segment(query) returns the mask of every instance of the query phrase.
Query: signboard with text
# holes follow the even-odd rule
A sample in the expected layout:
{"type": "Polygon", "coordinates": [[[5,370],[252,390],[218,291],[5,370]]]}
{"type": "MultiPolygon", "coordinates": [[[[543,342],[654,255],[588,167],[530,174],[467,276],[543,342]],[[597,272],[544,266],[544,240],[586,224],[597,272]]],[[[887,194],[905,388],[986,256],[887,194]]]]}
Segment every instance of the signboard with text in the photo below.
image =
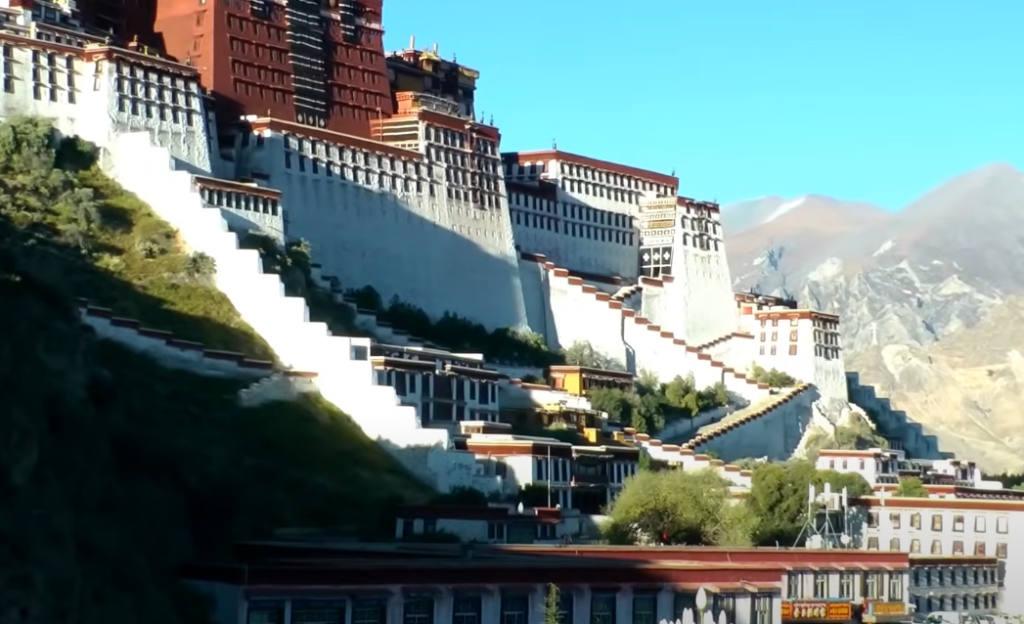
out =
{"type": "Polygon", "coordinates": [[[848,602],[822,602],[784,601],[781,606],[781,615],[783,620],[839,621],[852,619],[852,605],[848,602]]]}
{"type": "Polygon", "coordinates": [[[868,614],[881,617],[894,616],[901,616],[906,615],[907,611],[906,604],[901,602],[870,602],[868,605],[868,614]]]}

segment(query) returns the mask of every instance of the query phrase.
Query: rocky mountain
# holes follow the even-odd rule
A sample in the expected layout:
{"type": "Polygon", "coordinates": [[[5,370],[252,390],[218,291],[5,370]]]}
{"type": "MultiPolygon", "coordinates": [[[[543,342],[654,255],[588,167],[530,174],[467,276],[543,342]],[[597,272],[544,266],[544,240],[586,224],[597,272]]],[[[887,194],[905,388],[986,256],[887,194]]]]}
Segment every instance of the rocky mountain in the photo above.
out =
{"type": "Polygon", "coordinates": [[[767,198],[723,208],[723,223],[728,237],[731,271],[737,288],[796,297],[805,306],[842,314],[847,369],[858,371],[864,380],[940,438],[943,448],[979,462],[987,471],[1024,470],[1024,240],[1024,174],[1010,165],[997,164],[969,172],[937,187],[900,211],[889,213],[873,206],[815,196],[786,200],[767,198]]]}

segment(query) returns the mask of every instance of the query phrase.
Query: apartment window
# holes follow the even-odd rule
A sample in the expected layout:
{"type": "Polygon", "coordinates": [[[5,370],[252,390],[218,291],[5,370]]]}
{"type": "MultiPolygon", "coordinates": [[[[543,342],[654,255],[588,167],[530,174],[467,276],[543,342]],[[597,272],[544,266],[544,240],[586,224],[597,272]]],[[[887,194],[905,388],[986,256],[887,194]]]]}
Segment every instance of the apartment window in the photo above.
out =
{"type": "Polygon", "coordinates": [[[386,600],[374,598],[354,599],[352,606],[352,624],[386,624],[387,620],[387,604],[386,600]]]}
{"type": "Polygon", "coordinates": [[[960,540],[953,541],[953,555],[964,555],[964,542],[960,540]]]}
{"type": "Polygon", "coordinates": [[[601,592],[592,594],[591,615],[590,620],[591,624],[615,624],[616,620],[616,593],[609,593],[601,592]]]}
{"type": "Polygon", "coordinates": [[[964,532],[965,528],[965,521],[963,515],[954,515],[953,517],[952,530],[955,532],[964,532]]]}
{"type": "Polygon", "coordinates": [[[1007,543],[1001,542],[996,544],[996,554],[997,558],[1002,559],[1007,559],[1007,543]]]}
{"type": "Polygon", "coordinates": [[[561,591],[559,594],[558,613],[557,617],[559,624],[572,624],[574,615],[574,594],[570,591],[561,591]]]}
{"type": "Polygon", "coordinates": [[[941,540],[933,540],[931,544],[930,555],[942,555],[942,549],[941,540]]]}
{"type": "Polygon", "coordinates": [[[454,597],[452,611],[452,624],[480,624],[482,607],[482,600],[480,595],[464,594],[456,594],[454,597]]]}
{"type": "Polygon", "coordinates": [[[635,593],[633,597],[632,620],[634,624],[656,624],[657,600],[657,595],[653,593],[635,593]]]}
{"type": "Polygon", "coordinates": [[[976,541],[974,547],[974,556],[986,556],[986,545],[984,541],[976,541]]]}
{"type": "Polygon", "coordinates": [[[921,546],[920,539],[911,539],[910,546],[910,553],[915,554],[919,554],[921,551],[921,546]]]}
{"type": "Polygon", "coordinates": [[[879,550],[879,541],[878,537],[874,536],[868,538],[867,543],[867,550],[879,550]]]}
{"type": "MultiPolygon", "coordinates": [[[[674,601],[673,612],[676,619],[682,618],[684,611],[688,609],[695,612],[696,608],[696,593],[690,592],[677,592],[674,597],[674,601]]],[[[789,585],[788,591],[792,593],[792,585],[789,585]]]]}
{"type": "MultiPolygon", "coordinates": [[[[719,594],[713,594],[712,613],[716,622],[720,621],[721,614],[725,614],[725,622],[735,622],[736,602],[736,598],[734,594],[725,593],[719,594]]],[[[634,624],[638,622],[634,617],[634,624]]]]}
{"type": "Polygon", "coordinates": [[[295,624],[340,624],[344,623],[346,605],[345,601],[329,600],[320,601],[316,600],[297,600],[292,602],[292,612],[291,621],[295,624]]]}
{"type": "Polygon", "coordinates": [[[772,618],[772,594],[756,594],[752,602],[752,612],[750,620],[750,624],[771,624],[772,618]]]}
{"type": "Polygon", "coordinates": [[[921,529],[921,514],[917,512],[911,514],[910,519],[910,526],[912,529],[919,530],[921,529]]]}
{"type": "Polygon", "coordinates": [[[975,516],[975,532],[980,533],[986,533],[986,517],[982,515],[975,516]]]}
{"type": "Polygon", "coordinates": [[[828,597],[828,573],[815,573],[814,578],[814,598],[819,599],[823,599],[828,597]]]}
{"type": "Polygon", "coordinates": [[[931,530],[934,531],[941,532],[943,529],[943,519],[941,514],[933,514],[931,517],[931,530]]]}
{"type": "Polygon", "coordinates": [[[890,602],[903,602],[903,574],[894,572],[888,574],[888,593],[887,600],[890,602]]]}
{"type": "Polygon", "coordinates": [[[284,601],[254,601],[250,603],[248,610],[248,624],[282,624],[284,617],[284,601]]]}
{"type": "Polygon", "coordinates": [[[488,523],[488,540],[495,540],[504,541],[506,534],[506,527],[505,523],[488,523]]]}
{"type": "Polygon", "coordinates": [[[529,624],[529,597],[525,594],[503,594],[501,598],[501,617],[500,624],[529,624]]]}
{"type": "Polygon", "coordinates": [[[853,600],[854,596],[855,573],[843,572],[840,577],[839,597],[853,600]]]}
{"type": "Polygon", "coordinates": [[[895,552],[900,552],[900,542],[899,538],[890,538],[889,550],[895,552]]]}
{"type": "Polygon", "coordinates": [[[869,572],[865,574],[865,580],[863,596],[868,599],[876,600],[881,598],[881,583],[880,574],[876,572],[869,572]]]}
{"type": "Polygon", "coordinates": [[[901,529],[901,514],[897,512],[894,512],[889,515],[891,525],[893,529],[901,529]]]}
{"type": "MultiPolygon", "coordinates": [[[[879,524],[879,512],[875,511],[870,511],[868,517],[868,528],[877,528],[879,524]]],[[[847,468],[844,464],[843,469],[847,468]]],[[[845,459],[844,462],[845,465],[845,459]]]]}
{"type": "Polygon", "coordinates": [[[803,597],[802,584],[802,575],[799,573],[788,573],[787,578],[787,597],[790,599],[800,599],[803,597]]]}
{"type": "Polygon", "coordinates": [[[433,620],[434,602],[432,598],[428,597],[410,597],[405,600],[403,606],[403,624],[432,624],[433,620]]]}
{"type": "Polygon", "coordinates": [[[1002,534],[1008,533],[1008,517],[1004,516],[1001,516],[996,518],[996,532],[1002,534]]]}

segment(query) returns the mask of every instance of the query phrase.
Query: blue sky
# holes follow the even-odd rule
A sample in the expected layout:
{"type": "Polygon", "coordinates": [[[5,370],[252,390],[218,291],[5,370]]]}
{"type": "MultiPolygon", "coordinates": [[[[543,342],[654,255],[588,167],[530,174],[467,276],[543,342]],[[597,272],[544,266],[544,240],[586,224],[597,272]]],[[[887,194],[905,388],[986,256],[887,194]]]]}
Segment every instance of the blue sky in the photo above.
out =
{"type": "Polygon", "coordinates": [[[441,54],[482,71],[477,104],[503,130],[503,151],[549,148],[554,137],[560,149],[668,173],[674,168],[681,181],[680,194],[727,203],[767,195],[793,196],[815,193],[897,209],[952,176],[998,160],[1024,166],[1024,0],[649,0],[515,0],[503,3],[473,0],[384,0],[386,49],[404,48],[413,34],[420,49],[437,41],[441,54]]]}

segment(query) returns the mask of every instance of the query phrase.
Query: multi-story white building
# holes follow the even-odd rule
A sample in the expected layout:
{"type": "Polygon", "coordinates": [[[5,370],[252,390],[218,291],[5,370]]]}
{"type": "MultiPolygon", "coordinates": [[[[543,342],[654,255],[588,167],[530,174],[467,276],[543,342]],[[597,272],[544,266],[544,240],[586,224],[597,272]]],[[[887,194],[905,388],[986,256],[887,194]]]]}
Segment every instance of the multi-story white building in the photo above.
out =
{"type": "MultiPolygon", "coordinates": [[[[999,562],[996,583],[1009,588],[1019,587],[1024,580],[1024,551],[1011,537],[1024,531],[1024,497],[998,492],[948,486],[948,492],[935,492],[930,498],[874,497],[859,499],[850,514],[849,530],[856,547],[874,551],[908,552],[912,555],[927,555],[935,557],[957,557],[962,556],[993,557],[999,562]]],[[[1024,596],[1010,592],[998,601],[997,607],[1008,613],[1024,613],[1024,596]]],[[[976,602],[964,607],[962,597],[957,597],[945,605],[959,604],[963,610],[977,608],[976,602]]],[[[992,609],[992,591],[979,608],[992,609]]]]}
{"type": "Polygon", "coordinates": [[[918,613],[945,612],[998,613],[1001,596],[1004,589],[1000,580],[1000,560],[993,556],[975,556],[969,554],[960,556],[948,555],[910,555],[911,603],[918,613]]]}
{"type": "Polygon", "coordinates": [[[775,368],[799,380],[813,384],[818,387],[824,397],[847,398],[847,382],[843,360],[838,316],[809,310],[775,308],[753,312],[752,332],[755,336],[753,360],[766,369],[775,368]]]}

